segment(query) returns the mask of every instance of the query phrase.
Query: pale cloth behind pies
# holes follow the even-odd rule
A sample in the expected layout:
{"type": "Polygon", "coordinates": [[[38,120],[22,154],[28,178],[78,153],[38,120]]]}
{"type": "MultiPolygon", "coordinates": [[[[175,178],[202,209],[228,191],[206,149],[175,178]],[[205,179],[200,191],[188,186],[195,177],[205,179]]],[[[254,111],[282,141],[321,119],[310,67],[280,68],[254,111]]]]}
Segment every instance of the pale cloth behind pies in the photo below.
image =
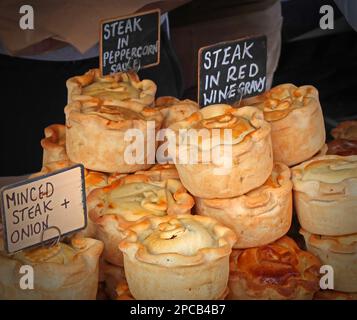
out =
{"type": "Polygon", "coordinates": [[[290,166],[295,165],[309,159],[320,150],[325,142],[326,135],[323,116],[317,89],[309,85],[298,87],[292,84],[282,84],[273,88],[260,96],[249,98],[242,102],[243,105],[253,105],[263,110],[265,119],[270,122],[272,128],[271,132],[272,140],[274,161],[282,162],[290,166]]]}
{"type": "Polygon", "coordinates": [[[353,293],[353,292],[357,292],[357,233],[355,234],[343,236],[328,236],[314,235],[302,229],[299,231],[304,237],[308,251],[319,257],[322,262],[322,264],[331,266],[333,268],[334,276],[334,290],[353,293]]]}
{"type": "Polygon", "coordinates": [[[124,267],[129,288],[131,293],[136,299],[155,300],[160,299],[171,300],[194,299],[198,300],[205,299],[218,299],[226,292],[229,270],[229,256],[232,246],[236,240],[234,232],[220,224],[215,220],[208,217],[188,215],[177,215],[179,216],[150,217],[132,226],[127,230],[125,239],[119,243],[119,248],[124,254],[124,267]]]}
{"type": "Polygon", "coordinates": [[[140,80],[137,74],[133,72],[125,73],[118,73],[102,77],[99,69],[91,69],[83,75],[75,76],[67,80],[66,84],[68,91],[68,104],[75,100],[94,100],[103,105],[114,105],[131,109],[136,111],[142,109],[143,106],[152,106],[154,102],[157,88],[154,82],[150,80],[140,80]]]}
{"type": "Polygon", "coordinates": [[[303,300],[312,299],[314,294],[319,290],[319,282],[320,276],[319,272],[321,264],[318,258],[306,251],[301,250],[297,245],[294,240],[285,236],[275,242],[264,246],[242,250],[234,250],[231,255],[230,264],[230,274],[229,283],[230,293],[228,299],[239,300],[303,300]]]}
{"type": "Polygon", "coordinates": [[[179,121],[183,120],[188,117],[195,112],[199,111],[199,105],[195,102],[191,100],[187,99],[183,100],[180,100],[174,97],[168,96],[164,96],[156,99],[155,104],[156,108],[158,108],[162,114],[164,119],[163,121],[162,128],[168,128],[172,124],[179,121]]]}
{"type": "Polygon", "coordinates": [[[357,233],[357,156],[344,156],[325,155],[327,156],[318,157],[300,164],[292,169],[292,176],[294,195],[294,202],[297,214],[302,228],[314,234],[327,235],[343,235],[357,233]]]}
{"type": "Polygon", "coordinates": [[[99,258],[103,249],[103,243],[97,240],[88,238],[80,238],[72,239],[71,244],[60,243],[52,247],[48,248],[39,247],[34,249],[27,249],[12,255],[8,255],[4,252],[3,241],[0,237],[0,299],[13,299],[20,300],[24,299],[37,300],[87,300],[96,298],[98,283],[98,270],[99,258]],[[34,290],[24,290],[20,288],[19,283],[22,276],[19,269],[24,265],[29,265],[33,267],[34,273],[34,290]]]}
{"type": "Polygon", "coordinates": [[[271,176],[268,179],[263,185],[243,195],[236,197],[224,199],[211,199],[195,198],[196,206],[196,213],[212,217],[216,219],[236,232],[237,238],[234,248],[244,248],[255,247],[265,245],[274,241],[286,234],[290,227],[292,216],[292,183],[290,179],[290,169],[285,165],[281,163],[275,163],[271,176]]]}
{"type": "Polygon", "coordinates": [[[104,172],[113,173],[128,173],[146,169],[152,166],[151,161],[155,161],[155,155],[157,144],[155,137],[156,131],[160,128],[162,120],[162,116],[159,111],[149,107],[141,106],[141,109],[130,109],[125,107],[105,105],[98,103],[93,100],[77,101],[69,104],[65,108],[66,120],[66,148],[69,159],[76,163],[81,163],[88,169],[104,172]],[[138,131],[142,134],[143,140],[141,145],[139,141],[139,152],[142,152],[141,159],[135,160],[135,163],[130,163],[129,159],[125,158],[125,152],[130,155],[130,145],[133,146],[134,138],[130,141],[125,141],[125,135],[130,129],[138,131]],[[150,125],[153,130],[153,147],[146,148],[149,137],[148,129],[150,125]]]}
{"type": "Polygon", "coordinates": [[[61,124],[53,124],[45,128],[44,132],[46,137],[41,140],[41,145],[43,149],[43,166],[44,166],[52,162],[61,161],[65,161],[69,160],[66,152],[65,141],[65,126],[61,124]]]}
{"type": "MultiPolygon", "coordinates": [[[[264,183],[272,172],[273,164],[270,131],[270,126],[263,118],[263,114],[259,109],[252,107],[246,107],[235,109],[228,105],[221,104],[208,106],[193,114],[184,120],[175,123],[169,128],[176,132],[176,155],[172,155],[181,180],[184,186],[194,195],[201,198],[225,198],[238,196],[246,193],[264,183]],[[182,146],[180,133],[182,129],[192,130],[208,129],[209,137],[198,137],[198,142],[189,140],[186,148],[182,146]],[[183,164],[179,154],[186,149],[189,156],[192,150],[198,150],[198,163],[193,164],[187,163],[183,164]],[[224,157],[224,147],[231,148],[232,153],[227,155],[227,160],[231,160],[231,166],[229,162],[224,163],[224,159],[213,158],[218,151],[224,157]],[[221,138],[219,144],[215,145],[213,135],[214,129],[218,130],[221,138]],[[224,133],[225,128],[232,134],[232,140],[225,138],[224,133]],[[209,158],[211,159],[207,162],[203,160],[209,158]]],[[[188,157],[189,162],[195,160],[188,157]]]]}
{"type": "Polygon", "coordinates": [[[345,121],[340,123],[336,128],[332,129],[331,134],[335,139],[357,140],[357,120],[352,120],[350,121],[345,121]]]}
{"type": "Polygon", "coordinates": [[[194,204],[194,200],[182,185],[178,179],[160,179],[156,176],[149,176],[142,174],[135,174],[123,177],[106,187],[94,190],[88,197],[88,207],[90,220],[94,222],[96,226],[96,234],[97,238],[103,241],[105,245],[103,256],[107,261],[116,265],[123,266],[123,260],[122,254],[118,249],[118,244],[123,238],[124,230],[136,222],[148,216],[159,216],[183,214],[189,214],[194,204]]]}

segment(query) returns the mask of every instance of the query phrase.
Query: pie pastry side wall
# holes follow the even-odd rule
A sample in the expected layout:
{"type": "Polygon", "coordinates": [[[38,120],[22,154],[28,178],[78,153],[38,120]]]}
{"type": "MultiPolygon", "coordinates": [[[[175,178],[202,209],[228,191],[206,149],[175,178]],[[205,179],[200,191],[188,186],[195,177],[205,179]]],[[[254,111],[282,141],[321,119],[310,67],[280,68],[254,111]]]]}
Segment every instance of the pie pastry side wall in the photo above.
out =
{"type": "Polygon", "coordinates": [[[274,241],[286,234],[290,228],[292,216],[292,183],[290,179],[290,171],[288,167],[281,163],[275,163],[273,172],[276,177],[270,178],[271,182],[267,182],[262,186],[244,195],[232,198],[224,199],[210,199],[196,198],[196,212],[216,219],[236,232],[237,238],[234,248],[244,248],[255,247],[265,245],[274,241]],[[273,179],[278,179],[274,183],[273,179]]]}
{"type": "MultiPolygon", "coordinates": [[[[91,300],[96,298],[98,283],[98,270],[99,258],[103,249],[103,244],[97,240],[86,238],[72,240],[73,247],[79,250],[74,259],[71,263],[61,264],[46,262],[32,264],[34,272],[34,290],[23,290],[19,287],[20,279],[22,275],[19,271],[23,263],[8,256],[0,254],[0,295],[1,299],[32,300],[91,300]]],[[[4,246],[1,239],[1,246],[4,246]]]]}
{"type": "MultiPolygon", "coordinates": [[[[314,234],[327,235],[341,235],[357,233],[357,166],[357,156],[341,157],[343,156],[326,155],[328,156],[318,157],[300,164],[292,169],[294,197],[294,203],[298,216],[302,228],[314,234]],[[330,177],[337,180],[330,183],[312,179],[304,181],[302,179],[304,173],[308,171],[310,166],[316,166],[318,171],[320,165],[328,161],[333,168],[327,171],[330,177]],[[352,173],[344,178],[339,178],[344,171],[343,162],[347,166],[352,166],[352,173]],[[341,161],[340,170],[336,169],[341,161]]],[[[321,178],[325,177],[327,172],[321,172],[321,178]]]]}

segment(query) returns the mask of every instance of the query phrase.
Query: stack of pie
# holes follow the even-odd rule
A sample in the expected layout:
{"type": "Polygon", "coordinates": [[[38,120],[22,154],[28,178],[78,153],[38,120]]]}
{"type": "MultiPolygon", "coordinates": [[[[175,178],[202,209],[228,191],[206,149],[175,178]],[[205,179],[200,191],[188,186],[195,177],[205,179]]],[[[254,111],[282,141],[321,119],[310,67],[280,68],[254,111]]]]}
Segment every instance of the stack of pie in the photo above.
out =
{"type": "Polygon", "coordinates": [[[302,229],[301,233],[304,237],[308,250],[318,256],[324,265],[330,265],[334,271],[334,289],[344,292],[357,292],[357,174],[357,156],[347,156],[325,155],[305,162],[293,168],[294,199],[296,209],[302,229]]]}
{"type": "Polygon", "coordinates": [[[67,80],[68,100],[65,109],[66,125],[53,124],[45,129],[45,137],[41,142],[43,149],[43,162],[41,171],[33,176],[46,174],[78,164],[84,165],[88,213],[87,228],[51,247],[40,247],[9,255],[0,250],[0,296],[5,298],[66,299],[91,299],[105,297],[118,300],[131,299],[313,299],[338,297],[351,299],[357,291],[357,218],[357,156],[339,156],[340,149],[349,147],[357,141],[356,122],[343,123],[331,133],[338,142],[325,146],[325,128],[317,90],[311,86],[280,85],[259,96],[243,100],[243,107],[235,108],[224,103],[200,108],[196,102],[167,96],[156,98],[156,84],[150,80],[140,80],[136,73],[131,72],[102,76],[99,69],[93,69],[82,75],[67,80]],[[18,288],[18,270],[23,263],[33,266],[36,273],[35,290],[28,294],[18,288]],[[293,206],[297,212],[308,251],[300,249],[293,239],[286,236],[291,224],[293,206]],[[319,285],[321,264],[332,265],[335,273],[335,291],[321,291],[319,285]]]}

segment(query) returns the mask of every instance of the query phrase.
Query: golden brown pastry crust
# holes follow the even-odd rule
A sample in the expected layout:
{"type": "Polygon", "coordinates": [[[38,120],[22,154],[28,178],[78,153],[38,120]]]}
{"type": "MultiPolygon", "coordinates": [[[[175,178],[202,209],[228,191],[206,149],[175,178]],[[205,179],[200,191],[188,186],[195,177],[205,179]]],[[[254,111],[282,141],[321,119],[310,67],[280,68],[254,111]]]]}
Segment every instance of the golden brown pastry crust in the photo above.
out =
{"type": "Polygon", "coordinates": [[[128,129],[135,129],[143,132],[144,146],[147,145],[149,125],[153,124],[153,128],[156,132],[160,128],[162,120],[161,113],[153,108],[143,106],[136,111],[123,107],[98,104],[92,100],[82,102],[76,101],[70,104],[65,107],[66,121],[66,148],[68,156],[74,163],[82,163],[86,168],[91,170],[112,173],[128,173],[146,169],[152,166],[150,158],[155,158],[157,144],[154,140],[155,148],[145,148],[143,156],[142,163],[135,163],[131,164],[126,161],[124,153],[134,141],[125,141],[125,134],[128,129]]]}
{"type": "Polygon", "coordinates": [[[338,291],[332,290],[319,290],[314,296],[314,300],[357,300],[357,293],[346,293],[338,291]]]}
{"type": "Polygon", "coordinates": [[[304,237],[308,251],[319,257],[323,264],[332,266],[334,273],[334,289],[338,291],[349,292],[357,292],[357,234],[355,234],[344,236],[324,236],[312,234],[301,228],[300,232],[304,237]]]}
{"type": "Polygon", "coordinates": [[[196,198],[196,212],[216,219],[236,232],[237,238],[234,248],[245,248],[261,246],[272,242],[280,238],[287,233],[291,225],[292,213],[292,183],[290,179],[290,169],[285,165],[281,163],[275,163],[272,174],[262,186],[255,189],[242,196],[224,199],[210,199],[196,198]]]}
{"type": "Polygon", "coordinates": [[[344,156],[357,155],[357,139],[355,140],[340,139],[336,139],[328,143],[328,149],[327,154],[330,155],[337,155],[344,156]]]}
{"type": "Polygon", "coordinates": [[[66,83],[68,91],[68,104],[75,100],[79,100],[81,101],[94,99],[98,102],[104,105],[115,105],[135,110],[140,109],[144,106],[149,106],[153,105],[157,88],[154,82],[146,79],[141,81],[136,73],[132,72],[126,73],[118,73],[102,77],[99,69],[91,69],[83,75],[73,77],[68,79],[66,83]],[[89,94],[87,96],[85,88],[95,83],[106,83],[112,85],[108,88],[103,88],[98,91],[107,92],[114,92],[119,89],[119,93],[127,90],[126,86],[131,87],[137,91],[138,95],[134,97],[131,97],[130,92],[122,98],[104,96],[89,94]],[[121,84],[125,84],[124,88],[120,88],[121,84]]]}
{"type": "Polygon", "coordinates": [[[125,239],[119,243],[119,248],[124,254],[124,266],[130,291],[136,299],[162,299],[171,300],[194,299],[219,299],[226,291],[229,269],[229,256],[232,246],[236,240],[235,234],[229,229],[221,225],[215,220],[209,217],[185,215],[179,215],[175,217],[170,216],[162,217],[150,217],[132,226],[127,230],[125,239]]]}
{"type": "Polygon", "coordinates": [[[162,114],[164,119],[163,121],[162,128],[167,128],[174,123],[185,119],[195,112],[199,111],[199,105],[195,102],[191,100],[187,99],[183,100],[180,100],[174,97],[168,96],[164,96],[159,98],[155,102],[155,106],[159,109],[162,114]]]}
{"type": "Polygon", "coordinates": [[[128,285],[126,281],[122,281],[124,282],[119,283],[116,289],[116,293],[117,297],[116,300],[135,300],[133,296],[131,294],[128,285]]]}
{"type": "Polygon", "coordinates": [[[329,235],[341,235],[357,233],[357,156],[350,156],[346,157],[330,155],[318,157],[300,164],[292,169],[292,176],[294,195],[294,202],[297,214],[302,228],[314,234],[329,235]]]}
{"type": "Polygon", "coordinates": [[[74,238],[71,242],[72,256],[67,259],[66,255],[57,257],[62,252],[59,244],[49,249],[40,247],[35,249],[31,249],[9,256],[3,252],[3,240],[0,238],[0,295],[1,299],[17,299],[44,300],[81,300],[96,299],[98,280],[98,270],[99,258],[103,249],[103,243],[97,240],[86,238],[74,238]],[[25,264],[32,265],[34,272],[34,290],[22,290],[19,286],[19,282],[21,275],[19,271],[21,266],[25,264]]]}
{"type": "Polygon", "coordinates": [[[204,147],[207,141],[211,146],[212,136],[202,138],[198,145],[194,143],[187,146],[188,154],[193,150],[198,150],[198,164],[182,164],[180,159],[181,145],[176,145],[176,151],[175,164],[183,184],[191,193],[197,197],[210,199],[235,197],[246,193],[264,183],[271,173],[273,166],[272,151],[270,133],[270,126],[263,118],[263,114],[258,108],[246,107],[235,109],[230,106],[221,104],[206,107],[195,113],[185,120],[175,123],[170,127],[178,135],[180,129],[208,129],[211,135],[214,129],[221,130],[228,129],[232,134],[233,139],[229,141],[221,140],[220,144],[207,149],[204,147]],[[214,148],[224,155],[224,146],[232,147],[232,154],[228,156],[232,161],[232,165],[227,167],[224,161],[214,161],[214,148]],[[207,155],[211,157],[210,163],[202,161],[207,155]]]}
{"type": "Polygon", "coordinates": [[[256,248],[252,248],[244,250],[234,250],[231,255],[230,264],[230,271],[229,286],[230,290],[229,299],[239,299],[288,300],[299,300],[312,299],[315,292],[319,291],[319,271],[321,263],[317,258],[308,252],[301,250],[291,238],[285,236],[271,244],[256,248]]]}
{"type": "Polygon", "coordinates": [[[345,121],[340,123],[336,128],[332,129],[331,134],[335,139],[357,140],[357,120],[352,120],[350,121],[345,121]]]}
{"type": "Polygon", "coordinates": [[[262,95],[245,100],[241,105],[253,105],[263,110],[265,119],[270,122],[272,128],[271,132],[272,140],[274,161],[282,162],[290,166],[295,165],[309,159],[320,150],[325,142],[325,132],[324,121],[317,90],[314,86],[307,85],[299,87],[289,83],[279,85],[273,88],[262,95]]]}
{"type": "Polygon", "coordinates": [[[179,180],[179,176],[176,168],[175,165],[171,164],[157,164],[145,171],[139,171],[134,174],[141,174],[146,175],[153,178],[154,180],[158,180],[175,179],[179,180]]]}
{"type": "Polygon", "coordinates": [[[45,128],[44,132],[46,137],[41,140],[41,145],[43,149],[43,166],[44,166],[52,162],[61,161],[65,161],[69,160],[66,152],[65,143],[65,126],[60,124],[54,124],[45,128]]]}
{"type": "Polygon", "coordinates": [[[134,223],[150,215],[166,215],[189,214],[194,204],[194,200],[187,192],[180,182],[176,179],[159,180],[157,177],[140,174],[134,174],[123,177],[115,181],[107,187],[95,189],[88,197],[88,207],[90,220],[94,222],[96,226],[96,234],[98,238],[104,242],[105,246],[103,257],[110,263],[121,266],[123,265],[123,259],[122,254],[117,248],[120,241],[123,239],[124,231],[134,223]],[[135,191],[131,189],[121,194],[120,190],[126,190],[133,187],[135,191]],[[120,193],[119,197],[115,198],[115,193],[120,193]],[[132,198],[128,200],[127,196],[132,198]]]}

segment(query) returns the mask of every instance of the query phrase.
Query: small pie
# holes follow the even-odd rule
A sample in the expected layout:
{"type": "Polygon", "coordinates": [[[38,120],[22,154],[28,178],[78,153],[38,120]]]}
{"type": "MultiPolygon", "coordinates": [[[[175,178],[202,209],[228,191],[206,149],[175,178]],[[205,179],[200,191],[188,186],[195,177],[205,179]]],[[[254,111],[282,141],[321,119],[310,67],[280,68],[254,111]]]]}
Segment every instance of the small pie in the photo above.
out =
{"type": "Polygon", "coordinates": [[[260,187],[240,196],[226,199],[210,199],[196,198],[196,212],[202,215],[209,216],[216,219],[236,232],[237,238],[234,248],[245,248],[261,246],[268,244],[278,239],[287,233],[290,227],[292,218],[292,183],[290,179],[290,169],[285,165],[281,163],[275,163],[272,173],[266,182],[260,187]]]}
{"type": "Polygon", "coordinates": [[[157,144],[155,136],[161,125],[162,119],[161,113],[157,110],[153,108],[144,106],[135,110],[120,106],[116,106],[106,105],[89,100],[87,101],[76,101],[65,106],[66,122],[66,148],[68,156],[72,162],[83,164],[85,168],[97,171],[111,173],[128,173],[146,169],[153,165],[155,161],[155,155],[157,144]]]}
{"type": "Polygon", "coordinates": [[[129,289],[135,299],[144,300],[156,300],[160,299],[171,300],[189,300],[194,299],[199,300],[206,299],[210,300],[221,299],[226,292],[229,273],[229,257],[232,246],[236,240],[234,232],[220,224],[212,218],[195,215],[180,215],[176,216],[149,217],[127,229],[125,239],[118,245],[124,256],[124,267],[129,289]]]}
{"type": "Polygon", "coordinates": [[[331,135],[336,139],[338,139],[357,140],[357,120],[353,120],[349,121],[345,121],[341,123],[335,128],[331,131],[331,135]]]}
{"type": "Polygon", "coordinates": [[[43,166],[53,162],[60,161],[64,161],[69,160],[66,152],[65,141],[65,132],[66,130],[64,125],[58,124],[54,124],[45,128],[44,132],[46,137],[41,140],[41,145],[43,149],[43,166]]]}
{"type": "Polygon", "coordinates": [[[137,74],[133,72],[125,73],[118,73],[102,77],[99,69],[91,69],[83,75],[71,77],[66,83],[68,91],[68,104],[76,100],[82,101],[87,100],[94,100],[104,105],[114,105],[134,110],[141,109],[145,106],[152,106],[154,102],[157,88],[154,82],[150,80],[140,80],[137,74]]]}
{"type": "Polygon", "coordinates": [[[323,265],[328,265],[333,268],[334,290],[353,293],[353,292],[357,292],[357,233],[355,234],[343,236],[324,236],[312,234],[302,229],[300,233],[304,236],[306,245],[308,251],[320,258],[323,265]]]}
{"type": "Polygon", "coordinates": [[[285,236],[275,242],[264,246],[242,250],[234,250],[231,255],[229,284],[230,292],[228,299],[237,300],[305,300],[312,299],[314,295],[319,289],[319,282],[320,276],[319,272],[321,264],[318,258],[306,251],[301,250],[291,238],[285,236]]]}
{"type": "Polygon", "coordinates": [[[176,143],[175,154],[169,154],[174,161],[183,185],[196,197],[212,199],[235,197],[246,193],[262,185],[268,178],[272,171],[273,165],[272,150],[270,134],[270,125],[263,118],[263,114],[259,109],[252,107],[245,107],[236,109],[228,105],[220,104],[206,107],[182,121],[177,122],[169,127],[176,133],[176,143]]]}
{"type": "Polygon", "coordinates": [[[155,105],[161,112],[164,118],[162,128],[168,128],[172,124],[179,121],[183,120],[188,117],[195,112],[199,111],[199,105],[195,102],[191,100],[187,99],[183,100],[180,100],[174,97],[167,96],[163,96],[155,100],[155,105]]]}
{"type": "Polygon", "coordinates": [[[123,259],[122,254],[118,249],[118,244],[123,238],[123,234],[126,229],[134,223],[148,216],[161,216],[183,214],[189,214],[194,204],[193,199],[182,185],[179,180],[175,179],[160,180],[141,174],[136,174],[123,177],[104,188],[99,188],[93,191],[88,197],[88,202],[89,218],[96,224],[96,234],[97,238],[103,241],[105,245],[103,256],[105,260],[113,264],[123,266],[123,259]]]}
{"type": "Polygon", "coordinates": [[[271,132],[273,148],[274,161],[282,162],[289,166],[295,165],[309,159],[320,150],[325,142],[325,129],[323,116],[317,89],[309,85],[298,87],[292,84],[282,84],[273,88],[262,95],[245,100],[242,104],[255,106],[263,110],[265,119],[270,122],[272,128],[271,132]]]}
{"type": "Polygon", "coordinates": [[[343,235],[357,233],[357,156],[344,156],[326,155],[327,156],[318,157],[300,164],[292,169],[292,176],[294,195],[294,202],[297,214],[302,228],[314,234],[338,236],[336,235],[343,235]]]}
{"type": "Polygon", "coordinates": [[[39,247],[32,249],[27,249],[12,255],[8,255],[4,251],[2,238],[0,238],[0,299],[33,300],[81,300],[96,299],[98,283],[98,272],[99,258],[103,249],[103,243],[97,240],[88,238],[73,238],[70,244],[63,243],[61,242],[51,247],[39,247]],[[20,286],[20,280],[23,275],[19,269],[24,265],[28,265],[32,267],[34,276],[33,290],[23,290],[20,286]]]}

